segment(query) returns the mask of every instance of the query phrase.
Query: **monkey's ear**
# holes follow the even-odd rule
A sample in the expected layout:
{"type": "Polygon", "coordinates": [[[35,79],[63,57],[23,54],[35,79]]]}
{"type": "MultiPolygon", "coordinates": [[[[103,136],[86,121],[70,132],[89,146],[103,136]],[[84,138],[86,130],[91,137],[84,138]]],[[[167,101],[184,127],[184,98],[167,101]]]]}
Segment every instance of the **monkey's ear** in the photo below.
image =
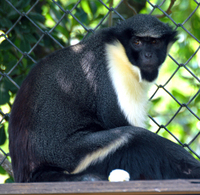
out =
{"type": "Polygon", "coordinates": [[[118,19],[116,23],[116,25],[120,25],[122,22],[123,21],[118,19]]]}
{"type": "Polygon", "coordinates": [[[171,43],[173,43],[178,40],[178,31],[174,30],[173,30],[171,34],[169,39],[171,43]]]}
{"type": "Polygon", "coordinates": [[[178,31],[172,28],[169,24],[164,24],[166,25],[168,29],[164,35],[165,36],[167,36],[168,42],[169,43],[173,44],[174,42],[178,40],[177,34],[178,36],[178,31]]]}
{"type": "Polygon", "coordinates": [[[173,30],[169,36],[168,40],[167,53],[168,54],[171,48],[175,41],[176,42],[178,40],[178,36],[176,35],[178,35],[178,31],[174,30],[173,30]]]}
{"type": "Polygon", "coordinates": [[[123,23],[124,23],[125,20],[119,19],[118,19],[116,23],[116,26],[121,25],[123,23]]]}

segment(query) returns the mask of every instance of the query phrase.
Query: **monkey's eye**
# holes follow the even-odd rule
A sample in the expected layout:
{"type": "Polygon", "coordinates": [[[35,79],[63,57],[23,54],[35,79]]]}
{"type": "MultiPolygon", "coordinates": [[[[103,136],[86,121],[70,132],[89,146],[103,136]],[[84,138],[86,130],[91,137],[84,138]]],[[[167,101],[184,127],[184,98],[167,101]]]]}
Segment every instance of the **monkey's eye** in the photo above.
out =
{"type": "Polygon", "coordinates": [[[154,38],[151,42],[151,44],[158,44],[159,42],[159,40],[155,39],[154,38]]]}
{"type": "Polygon", "coordinates": [[[136,39],[132,42],[136,45],[141,45],[142,43],[140,39],[136,39]]]}

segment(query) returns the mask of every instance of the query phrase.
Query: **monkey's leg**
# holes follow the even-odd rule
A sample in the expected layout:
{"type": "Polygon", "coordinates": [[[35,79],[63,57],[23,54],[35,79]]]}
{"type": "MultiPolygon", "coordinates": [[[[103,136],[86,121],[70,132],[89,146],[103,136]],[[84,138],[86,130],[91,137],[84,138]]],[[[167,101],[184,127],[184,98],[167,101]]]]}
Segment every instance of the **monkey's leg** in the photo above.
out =
{"type": "MultiPolygon", "coordinates": [[[[90,180],[86,178],[96,179],[98,178],[105,179],[105,176],[100,173],[95,175],[96,178],[87,175],[91,173],[82,173],[87,167],[96,162],[101,161],[118,148],[126,144],[133,135],[132,128],[128,127],[122,127],[108,130],[100,130],[96,131],[86,130],[75,133],[71,136],[66,139],[53,141],[60,144],[50,150],[46,149],[46,153],[44,153],[45,162],[38,162],[37,166],[33,172],[29,177],[29,181],[54,181],[77,180],[90,180]],[[64,173],[68,173],[67,175],[64,173]]],[[[43,143],[39,142],[37,143],[43,145],[43,143]]]]}
{"type": "MultiPolygon", "coordinates": [[[[147,130],[136,127],[127,126],[109,130],[91,133],[80,140],[78,146],[74,144],[71,147],[72,151],[75,155],[69,163],[75,167],[70,174],[65,175],[64,170],[68,170],[63,168],[60,170],[41,170],[40,174],[43,181],[47,180],[48,181],[77,181],[84,180],[84,178],[99,178],[103,180],[107,179],[110,172],[114,169],[123,169],[130,173],[130,180],[139,179],[164,179],[187,178],[200,178],[200,162],[195,159],[184,149],[180,146],[147,130]]],[[[62,157],[58,160],[63,163],[62,157]]]]}
{"type": "Polygon", "coordinates": [[[31,175],[31,176],[28,182],[45,182],[70,181],[96,181],[105,180],[108,179],[103,176],[96,173],[95,175],[93,174],[86,173],[74,174],[67,174],[62,168],[50,166],[41,166],[35,170],[34,171],[31,175]]]}
{"type": "Polygon", "coordinates": [[[107,178],[112,170],[117,169],[123,169],[130,173],[130,180],[147,179],[166,179],[189,178],[200,178],[200,162],[194,158],[185,149],[178,145],[147,130],[140,128],[131,127],[134,133],[134,137],[128,143],[121,147],[117,149],[114,153],[110,153],[103,161],[100,161],[93,165],[88,167],[85,173],[98,174],[102,174],[107,178]]]}
{"type": "Polygon", "coordinates": [[[49,166],[41,166],[39,167],[32,172],[30,177],[28,181],[29,182],[49,182],[62,181],[66,181],[64,170],[61,168],[49,166]]]}

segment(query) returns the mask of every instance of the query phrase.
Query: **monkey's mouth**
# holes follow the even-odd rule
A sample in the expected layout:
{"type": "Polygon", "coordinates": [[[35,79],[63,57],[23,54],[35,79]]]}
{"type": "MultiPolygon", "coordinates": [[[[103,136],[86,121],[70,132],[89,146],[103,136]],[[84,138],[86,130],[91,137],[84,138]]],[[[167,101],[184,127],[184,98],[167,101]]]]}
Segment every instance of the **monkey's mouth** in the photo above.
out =
{"type": "Polygon", "coordinates": [[[152,72],[158,69],[158,68],[159,67],[154,64],[150,64],[152,63],[149,64],[145,64],[145,65],[141,67],[141,70],[145,72],[152,72]]]}

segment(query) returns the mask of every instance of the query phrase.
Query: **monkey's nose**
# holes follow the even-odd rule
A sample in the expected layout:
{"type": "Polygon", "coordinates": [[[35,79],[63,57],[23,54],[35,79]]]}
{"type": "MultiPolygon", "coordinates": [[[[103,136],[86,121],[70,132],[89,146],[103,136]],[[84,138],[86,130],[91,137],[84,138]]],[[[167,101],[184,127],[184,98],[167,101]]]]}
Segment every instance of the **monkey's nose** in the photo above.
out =
{"type": "Polygon", "coordinates": [[[151,58],[152,57],[152,53],[150,52],[146,52],[145,55],[146,58],[151,58]]]}

